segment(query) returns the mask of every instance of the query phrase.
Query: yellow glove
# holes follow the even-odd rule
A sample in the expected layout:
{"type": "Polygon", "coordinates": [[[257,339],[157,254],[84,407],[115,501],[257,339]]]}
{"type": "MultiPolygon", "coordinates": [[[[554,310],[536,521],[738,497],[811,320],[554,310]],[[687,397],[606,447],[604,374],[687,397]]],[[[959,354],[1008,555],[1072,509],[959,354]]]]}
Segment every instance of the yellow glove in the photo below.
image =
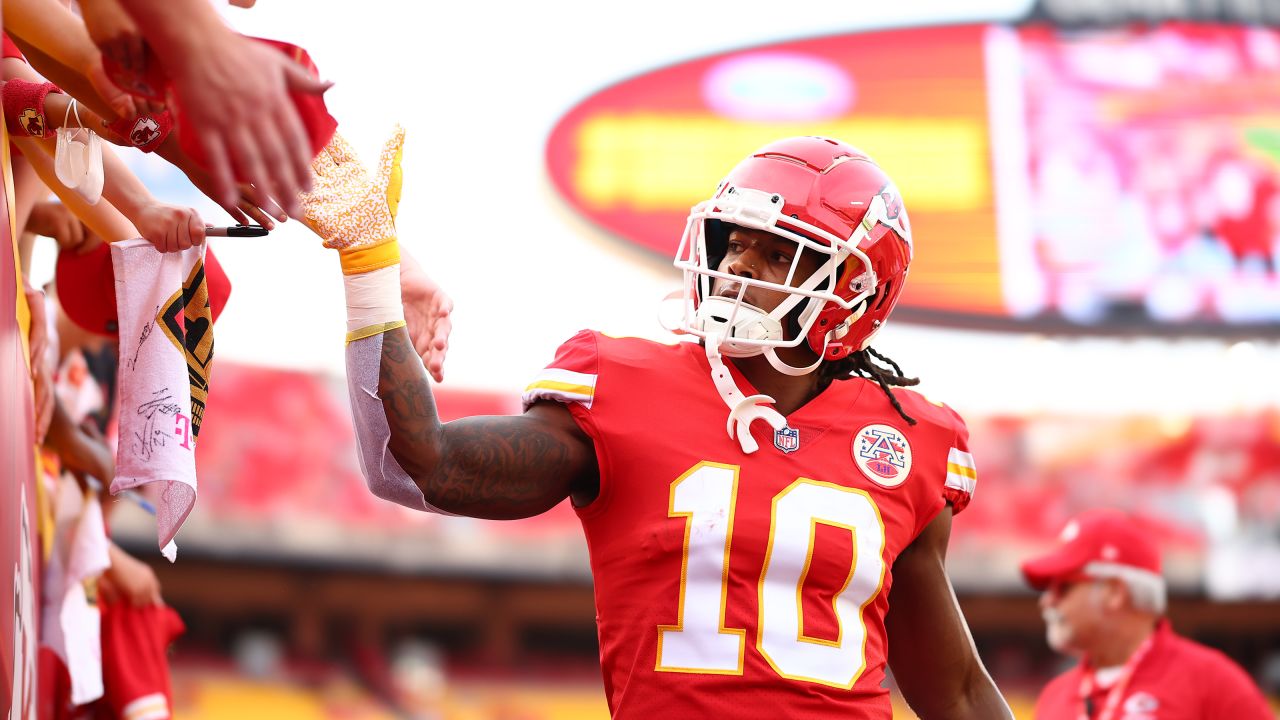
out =
{"type": "Polygon", "coordinates": [[[337,133],[312,162],[313,190],[300,195],[304,223],[322,238],[325,247],[339,249],[344,275],[366,273],[399,263],[399,252],[396,240],[395,219],[400,199],[402,182],[401,164],[404,130],[398,125],[382,150],[376,174],[371,178],[346,140],[337,133]]]}

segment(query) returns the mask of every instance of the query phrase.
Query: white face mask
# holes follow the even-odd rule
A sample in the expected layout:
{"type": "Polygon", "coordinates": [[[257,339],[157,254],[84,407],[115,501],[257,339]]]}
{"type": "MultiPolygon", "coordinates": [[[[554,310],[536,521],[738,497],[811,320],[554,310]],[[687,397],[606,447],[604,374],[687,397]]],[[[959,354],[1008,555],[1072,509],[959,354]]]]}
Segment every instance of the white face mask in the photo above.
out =
{"type": "Polygon", "coordinates": [[[54,162],[56,176],[67,187],[74,190],[89,204],[96,204],[101,197],[104,181],[101,140],[93,131],[81,125],[76,102],[71,100],[62,127],[58,129],[54,162]],[[76,127],[68,127],[67,120],[75,110],[76,127]]]}

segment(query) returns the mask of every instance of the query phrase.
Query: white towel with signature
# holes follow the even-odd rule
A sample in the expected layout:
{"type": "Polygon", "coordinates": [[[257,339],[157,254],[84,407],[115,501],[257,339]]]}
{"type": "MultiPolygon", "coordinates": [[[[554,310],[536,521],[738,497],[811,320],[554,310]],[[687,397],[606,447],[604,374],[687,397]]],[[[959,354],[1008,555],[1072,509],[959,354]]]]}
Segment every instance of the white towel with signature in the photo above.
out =
{"type": "Polygon", "coordinates": [[[197,487],[194,447],[203,416],[213,352],[212,328],[203,265],[203,245],[177,253],[159,253],[144,239],[114,243],[111,248],[119,324],[119,439],[115,477],[110,488],[115,493],[153,483],[159,544],[172,562],[177,552],[172,540],[194,505],[197,487]]]}

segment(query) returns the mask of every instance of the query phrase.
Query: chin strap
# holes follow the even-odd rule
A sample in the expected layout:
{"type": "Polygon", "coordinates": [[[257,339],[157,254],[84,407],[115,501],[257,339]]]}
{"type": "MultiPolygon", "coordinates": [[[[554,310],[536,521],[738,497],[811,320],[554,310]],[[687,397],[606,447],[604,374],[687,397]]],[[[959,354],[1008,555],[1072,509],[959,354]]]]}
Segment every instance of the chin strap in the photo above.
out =
{"type": "MultiPolygon", "coordinates": [[[[843,338],[847,333],[848,327],[857,322],[865,313],[867,306],[867,302],[863,301],[855,309],[850,317],[824,335],[824,344],[815,361],[807,366],[796,367],[789,364],[777,356],[776,347],[766,347],[763,353],[772,367],[779,372],[791,376],[800,376],[808,374],[816,370],[826,358],[826,352],[832,340],[843,338]]],[[[805,326],[805,314],[810,310],[806,310],[800,317],[800,325],[805,326]]],[[[864,349],[869,343],[869,338],[864,343],[864,349]]]]}
{"type": "Polygon", "coordinates": [[[776,348],[769,347],[764,350],[764,355],[772,367],[779,372],[791,376],[802,376],[810,373],[817,369],[819,365],[823,362],[826,348],[829,340],[824,345],[823,351],[813,363],[807,366],[797,367],[788,364],[777,356],[776,348]]]}
{"type": "Polygon", "coordinates": [[[760,394],[747,397],[739,390],[721,356],[719,349],[719,336],[713,334],[706,337],[704,346],[711,370],[712,379],[722,398],[730,410],[726,425],[727,434],[732,440],[736,437],[744,453],[750,454],[758,450],[758,444],[751,435],[750,425],[757,420],[763,420],[776,431],[786,427],[786,418],[770,406],[775,402],[773,398],[760,394]]]}

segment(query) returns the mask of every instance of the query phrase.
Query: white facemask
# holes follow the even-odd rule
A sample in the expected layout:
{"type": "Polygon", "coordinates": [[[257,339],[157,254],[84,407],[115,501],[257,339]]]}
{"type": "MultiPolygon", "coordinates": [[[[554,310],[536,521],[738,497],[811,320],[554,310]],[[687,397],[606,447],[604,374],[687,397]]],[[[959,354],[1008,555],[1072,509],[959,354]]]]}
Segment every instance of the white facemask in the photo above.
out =
{"type": "Polygon", "coordinates": [[[74,190],[89,204],[96,204],[101,197],[104,181],[101,140],[93,131],[82,126],[79,116],[76,101],[72,100],[68,107],[63,126],[58,129],[54,162],[56,177],[67,187],[74,190]],[[74,110],[77,127],[68,127],[68,119],[74,110]]]}

